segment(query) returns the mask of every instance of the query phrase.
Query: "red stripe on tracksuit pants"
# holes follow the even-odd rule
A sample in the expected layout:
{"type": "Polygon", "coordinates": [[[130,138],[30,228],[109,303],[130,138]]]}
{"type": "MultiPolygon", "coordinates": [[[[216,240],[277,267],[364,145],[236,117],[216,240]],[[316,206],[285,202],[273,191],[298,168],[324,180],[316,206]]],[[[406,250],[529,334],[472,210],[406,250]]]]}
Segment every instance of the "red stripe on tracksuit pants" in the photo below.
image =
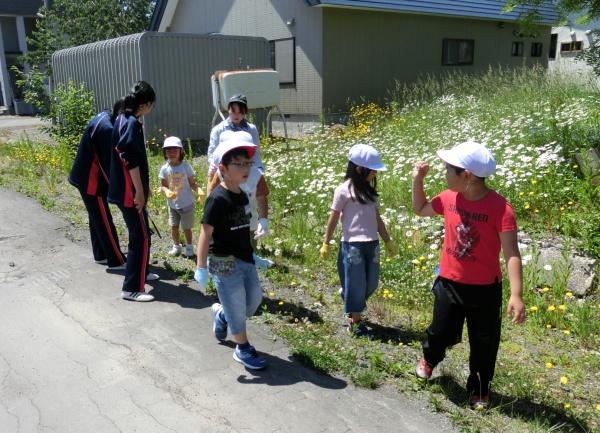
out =
{"type": "Polygon", "coordinates": [[[90,235],[94,257],[96,261],[106,259],[109,267],[113,267],[121,265],[125,262],[125,257],[120,248],[117,232],[112,217],[106,197],[90,195],[80,190],[80,194],[88,212],[90,235]]]}
{"type": "Polygon", "coordinates": [[[151,239],[148,224],[148,216],[145,207],[142,212],[138,212],[135,208],[119,205],[128,229],[129,238],[127,262],[124,281],[122,290],[129,292],[145,292],[145,282],[149,264],[149,253],[151,245],[151,239]]]}

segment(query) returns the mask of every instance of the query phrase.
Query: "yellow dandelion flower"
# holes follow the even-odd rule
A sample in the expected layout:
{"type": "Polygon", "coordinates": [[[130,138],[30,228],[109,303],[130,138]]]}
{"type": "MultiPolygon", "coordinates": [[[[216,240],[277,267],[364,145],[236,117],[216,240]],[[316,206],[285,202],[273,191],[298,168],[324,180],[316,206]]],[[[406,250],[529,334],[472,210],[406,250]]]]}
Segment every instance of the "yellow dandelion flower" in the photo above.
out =
{"type": "Polygon", "coordinates": [[[384,295],[387,295],[389,292],[390,291],[386,289],[383,291],[384,295]]]}
{"type": "Polygon", "coordinates": [[[538,307],[537,306],[533,306],[529,309],[532,311],[538,311],[538,307]]]}
{"type": "Polygon", "coordinates": [[[519,169],[515,169],[514,172],[516,174],[520,173],[519,172],[519,169]]]}
{"type": "Polygon", "coordinates": [[[534,191],[530,191],[529,194],[531,196],[535,194],[534,191]]]}
{"type": "Polygon", "coordinates": [[[398,346],[403,346],[403,342],[399,342],[398,346]]]}
{"type": "Polygon", "coordinates": [[[599,403],[596,407],[596,410],[600,411],[600,405],[599,403]]]}
{"type": "Polygon", "coordinates": [[[536,387],[540,387],[540,384],[538,383],[535,384],[536,387]]]}
{"type": "Polygon", "coordinates": [[[573,293],[571,292],[567,292],[566,295],[568,297],[572,297],[573,295],[573,293]]]}
{"type": "Polygon", "coordinates": [[[273,297],[274,296],[274,292],[269,292],[269,296],[273,297]]]}
{"type": "Polygon", "coordinates": [[[573,205],[573,201],[569,201],[568,204],[569,205],[573,205]]]}
{"type": "Polygon", "coordinates": [[[563,376],[563,377],[560,378],[560,382],[565,385],[568,383],[568,378],[563,376]]]}
{"type": "Polygon", "coordinates": [[[551,311],[555,311],[556,309],[556,307],[552,305],[549,307],[548,306],[548,310],[551,311]]]}
{"type": "Polygon", "coordinates": [[[524,207],[526,210],[530,208],[530,205],[525,205],[525,207],[524,207]]]}
{"type": "Polygon", "coordinates": [[[558,309],[559,308],[561,310],[565,310],[566,308],[566,306],[564,305],[559,305],[558,309]]]}
{"type": "Polygon", "coordinates": [[[500,183],[499,185],[500,187],[504,187],[505,184],[504,183],[500,183]]]}
{"type": "Polygon", "coordinates": [[[422,265],[421,270],[426,270],[427,268],[427,266],[423,266],[422,265]]]}
{"type": "Polygon", "coordinates": [[[566,403],[564,406],[565,409],[568,409],[572,406],[568,403],[566,403]]]}
{"type": "Polygon", "coordinates": [[[424,256],[420,256],[419,259],[421,261],[425,260],[426,258],[424,256]]]}
{"type": "Polygon", "coordinates": [[[280,306],[284,304],[283,300],[282,302],[281,300],[279,303],[280,306]]]}
{"type": "Polygon", "coordinates": [[[533,185],[537,184],[538,181],[534,179],[533,181],[532,179],[532,184],[535,184],[533,185]]]}
{"type": "Polygon", "coordinates": [[[391,292],[388,296],[389,298],[393,298],[394,296],[393,292],[392,294],[391,292]]]}
{"type": "Polygon", "coordinates": [[[392,260],[389,258],[390,257],[386,258],[386,260],[384,261],[389,262],[392,260]]]}
{"type": "Polygon", "coordinates": [[[547,329],[551,329],[552,327],[552,325],[548,324],[546,326],[547,329]]]}
{"type": "Polygon", "coordinates": [[[525,193],[521,191],[520,193],[519,191],[519,196],[523,196],[525,193]]]}
{"type": "Polygon", "coordinates": [[[543,290],[543,292],[548,292],[550,289],[548,287],[544,287],[543,290]]]}
{"type": "Polygon", "coordinates": [[[535,213],[539,213],[539,210],[537,209],[535,209],[535,213]]]}
{"type": "Polygon", "coordinates": [[[576,164],[574,164],[573,167],[575,169],[577,169],[579,166],[576,164]]]}
{"type": "Polygon", "coordinates": [[[293,286],[295,286],[297,283],[294,281],[292,281],[291,284],[293,286]]]}
{"type": "Polygon", "coordinates": [[[409,246],[406,248],[411,249],[414,247],[412,245],[407,245],[409,246]]]}
{"type": "Polygon", "coordinates": [[[567,335],[570,335],[570,330],[564,330],[563,333],[567,335]]]}
{"type": "Polygon", "coordinates": [[[548,368],[552,368],[553,366],[553,364],[549,362],[547,364],[546,362],[546,367],[548,368]]]}

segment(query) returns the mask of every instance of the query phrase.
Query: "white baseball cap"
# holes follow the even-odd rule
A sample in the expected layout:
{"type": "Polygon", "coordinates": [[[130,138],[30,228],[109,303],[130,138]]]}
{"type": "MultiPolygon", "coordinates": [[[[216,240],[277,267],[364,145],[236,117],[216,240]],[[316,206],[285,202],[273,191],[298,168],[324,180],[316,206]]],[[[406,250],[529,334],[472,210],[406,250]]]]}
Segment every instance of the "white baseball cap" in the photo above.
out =
{"type": "Polygon", "coordinates": [[[219,142],[223,142],[233,140],[250,143],[254,144],[253,139],[251,134],[245,131],[238,131],[226,130],[221,133],[219,137],[219,142]]]}
{"type": "Polygon", "coordinates": [[[449,150],[439,150],[436,152],[439,158],[450,165],[468,170],[476,176],[483,178],[487,177],[494,173],[496,169],[496,162],[492,154],[486,147],[479,143],[472,141],[468,141],[459,144],[449,150]]]}
{"type": "Polygon", "coordinates": [[[349,160],[358,166],[364,167],[372,170],[383,171],[387,170],[381,161],[380,155],[372,146],[365,144],[357,144],[352,147],[349,152],[348,157],[349,160]]]}
{"type": "Polygon", "coordinates": [[[245,148],[248,153],[248,158],[251,159],[254,155],[256,151],[257,147],[253,144],[237,140],[228,140],[228,141],[220,143],[213,154],[213,164],[218,167],[226,153],[234,149],[239,148],[245,148]]]}
{"type": "Polygon", "coordinates": [[[181,141],[178,137],[172,136],[166,138],[162,146],[164,150],[164,148],[173,147],[182,148],[183,150],[183,146],[181,141]]]}

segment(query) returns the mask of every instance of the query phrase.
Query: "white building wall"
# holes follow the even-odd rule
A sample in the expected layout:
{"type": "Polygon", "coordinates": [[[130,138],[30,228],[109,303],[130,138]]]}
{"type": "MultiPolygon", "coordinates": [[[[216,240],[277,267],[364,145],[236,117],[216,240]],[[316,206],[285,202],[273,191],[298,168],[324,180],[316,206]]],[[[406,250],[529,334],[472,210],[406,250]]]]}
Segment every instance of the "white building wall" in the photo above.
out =
{"type": "MultiPolygon", "coordinates": [[[[234,0],[230,1],[200,0],[179,0],[177,8],[169,25],[169,32],[205,34],[216,33],[225,35],[258,36],[263,37],[270,41],[295,37],[296,73],[296,85],[282,85],[280,109],[287,114],[313,114],[322,112],[322,80],[318,71],[322,69],[323,60],[322,49],[322,8],[308,8],[303,1],[295,0],[234,0]]],[[[239,67],[242,69],[255,67],[242,58],[239,67]]]]}
{"type": "Polygon", "coordinates": [[[548,67],[550,71],[562,71],[568,73],[574,73],[583,76],[591,74],[593,70],[584,61],[575,59],[579,51],[561,52],[561,45],[564,43],[581,41],[582,49],[587,49],[593,41],[591,31],[596,29],[600,29],[600,21],[593,21],[587,24],[575,24],[576,16],[569,16],[567,25],[560,27],[553,27],[552,34],[557,34],[557,43],[554,59],[550,58],[548,67]]]}

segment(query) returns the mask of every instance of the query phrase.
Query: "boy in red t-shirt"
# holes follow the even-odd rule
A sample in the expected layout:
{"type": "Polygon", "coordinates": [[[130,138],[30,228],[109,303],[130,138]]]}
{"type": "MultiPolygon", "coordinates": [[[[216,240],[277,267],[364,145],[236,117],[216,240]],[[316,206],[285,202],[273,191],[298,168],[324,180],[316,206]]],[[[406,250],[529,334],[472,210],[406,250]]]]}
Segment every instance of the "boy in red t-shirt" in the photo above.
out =
{"type": "Polygon", "coordinates": [[[522,297],[522,265],[517,239],[517,225],[513,209],[506,199],[486,186],[485,179],[495,171],[496,163],[489,150],[479,143],[469,141],[460,144],[449,150],[441,150],[436,153],[446,164],[446,180],[449,188],[428,202],[424,192],[423,181],[429,170],[427,162],[418,162],[413,172],[412,202],[415,213],[419,216],[443,215],[445,231],[439,274],[434,283],[433,291],[435,296],[432,322],[427,330],[427,340],[423,345],[423,355],[416,367],[416,377],[426,380],[430,378],[434,367],[444,359],[446,349],[461,341],[463,324],[466,319],[470,345],[469,374],[466,387],[470,397],[470,404],[473,409],[485,409],[488,405],[489,385],[493,377],[501,333],[502,279],[499,256],[502,249],[506,263],[510,284],[510,298],[508,302],[507,316],[513,315],[512,323],[523,323],[527,317],[522,297]]]}

